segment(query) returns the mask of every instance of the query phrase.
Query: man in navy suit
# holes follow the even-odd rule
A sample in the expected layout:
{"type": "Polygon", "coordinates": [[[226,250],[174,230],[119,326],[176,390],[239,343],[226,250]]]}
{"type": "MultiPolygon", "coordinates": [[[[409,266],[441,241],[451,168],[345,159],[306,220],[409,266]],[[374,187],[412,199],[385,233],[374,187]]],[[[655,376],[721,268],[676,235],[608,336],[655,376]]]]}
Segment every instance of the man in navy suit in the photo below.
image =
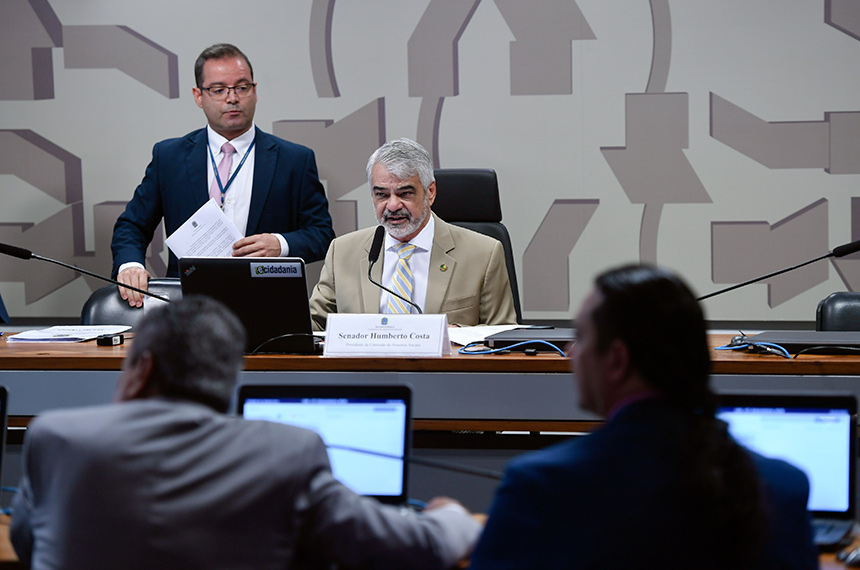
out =
{"type": "Polygon", "coordinates": [[[675,275],[652,267],[631,266],[601,274],[576,319],[577,337],[571,360],[578,384],[581,406],[608,419],[592,434],[516,458],[510,464],[490,510],[487,525],[472,559],[472,570],[525,568],[580,569],[672,568],[719,569],[817,569],[817,555],[806,509],[809,487],[805,474],[787,463],[750,453],[731,439],[724,423],[715,418],[716,397],[709,387],[710,360],[703,314],[691,290],[675,275]]]}
{"type": "MultiPolygon", "coordinates": [[[[310,262],[322,259],[334,235],[324,190],[318,178],[315,156],[312,150],[265,133],[255,127],[253,120],[257,98],[252,67],[247,57],[232,44],[217,44],[203,51],[195,63],[195,101],[207,117],[208,126],[180,138],[166,140],[156,144],[144,177],[115,226],[112,241],[113,273],[120,282],[146,290],[151,275],[144,268],[145,252],[162,217],[167,235],[171,234],[210,199],[214,200],[245,237],[233,243],[233,256],[295,256],[310,262]]],[[[142,294],[120,287],[120,294],[133,306],[142,306],[142,294]]],[[[171,252],[167,276],[178,276],[177,258],[171,252]]]]}

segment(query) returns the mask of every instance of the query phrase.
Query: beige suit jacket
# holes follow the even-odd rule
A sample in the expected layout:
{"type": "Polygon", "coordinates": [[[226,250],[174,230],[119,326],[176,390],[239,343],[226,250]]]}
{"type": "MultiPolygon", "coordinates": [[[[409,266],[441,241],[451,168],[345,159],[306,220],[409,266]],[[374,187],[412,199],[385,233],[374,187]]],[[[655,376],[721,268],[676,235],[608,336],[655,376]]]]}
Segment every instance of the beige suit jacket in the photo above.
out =
{"type": "MultiPolygon", "coordinates": [[[[474,325],[516,324],[516,316],[506,267],[503,247],[498,240],[442,221],[434,214],[435,228],[428,286],[424,310],[428,314],[447,314],[449,324],[474,325]]],[[[315,330],[323,330],[329,313],[378,313],[381,289],[368,280],[368,255],[376,227],[370,227],[336,238],[329,247],[319,281],[314,289],[309,303],[315,330]]],[[[370,273],[376,281],[381,282],[383,255],[370,273]]]]}

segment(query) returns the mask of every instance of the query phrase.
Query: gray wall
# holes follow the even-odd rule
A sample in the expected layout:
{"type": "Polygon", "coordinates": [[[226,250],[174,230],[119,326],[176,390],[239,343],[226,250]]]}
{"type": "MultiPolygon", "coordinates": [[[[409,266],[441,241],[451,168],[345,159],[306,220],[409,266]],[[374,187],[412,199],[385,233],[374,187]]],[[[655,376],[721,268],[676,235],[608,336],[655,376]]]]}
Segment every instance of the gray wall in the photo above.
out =
{"type": "MultiPolygon", "coordinates": [[[[0,210],[0,239],[103,274],[110,271],[109,239],[113,222],[142,176],[154,142],[204,126],[204,117],[191,98],[193,61],[202,48],[220,41],[234,42],[250,56],[258,83],[257,126],[315,149],[338,234],[374,223],[363,168],[367,157],[383,140],[408,135],[429,147],[439,167],[491,167],[498,171],[506,224],[512,234],[526,319],[567,319],[585,295],[593,274],[608,266],[631,261],[655,261],[681,271],[701,294],[817,255],[860,236],[860,33],[860,3],[849,0],[529,0],[362,0],[262,0],[241,4],[219,0],[150,0],[146,2],[81,0],[3,0],[0,4],[0,210]]],[[[860,288],[860,260],[821,263],[706,303],[712,320],[812,320],[815,303],[832,291],[860,288]]],[[[13,317],[73,317],[97,282],[43,263],[0,258],[0,293],[13,317]]],[[[165,253],[159,242],[151,254],[155,271],[164,265],[165,253]]]]}

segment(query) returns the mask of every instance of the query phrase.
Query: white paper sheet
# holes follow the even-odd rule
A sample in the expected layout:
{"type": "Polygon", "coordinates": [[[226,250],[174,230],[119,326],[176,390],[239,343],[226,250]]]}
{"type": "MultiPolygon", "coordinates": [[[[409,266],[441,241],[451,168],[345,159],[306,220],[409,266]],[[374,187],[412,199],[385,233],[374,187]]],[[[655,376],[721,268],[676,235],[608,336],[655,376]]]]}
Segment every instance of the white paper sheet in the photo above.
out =
{"type": "Polygon", "coordinates": [[[484,326],[462,327],[453,327],[449,328],[449,336],[452,343],[465,346],[473,342],[478,342],[483,341],[486,337],[496,333],[523,327],[520,325],[515,325],[500,325],[484,326]]]}
{"type": "Polygon", "coordinates": [[[244,237],[213,200],[209,200],[171,235],[164,241],[176,257],[228,257],[232,255],[232,244],[244,237]]]}
{"type": "Polygon", "coordinates": [[[94,339],[103,334],[117,334],[129,330],[131,326],[119,325],[78,325],[74,326],[56,326],[45,329],[25,331],[8,337],[6,342],[27,342],[31,343],[50,342],[81,342],[94,339]]]}

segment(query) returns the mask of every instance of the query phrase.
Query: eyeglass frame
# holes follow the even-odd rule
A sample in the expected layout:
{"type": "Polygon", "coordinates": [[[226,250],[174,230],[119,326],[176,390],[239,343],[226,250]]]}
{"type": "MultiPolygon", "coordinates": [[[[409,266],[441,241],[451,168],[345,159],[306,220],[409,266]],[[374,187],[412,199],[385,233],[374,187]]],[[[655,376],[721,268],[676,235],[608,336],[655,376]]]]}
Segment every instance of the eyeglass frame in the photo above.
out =
{"type": "Polygon", "coordinates": [[[198,87],[202,91],[206,91],[213,100],[218,100],[225,99],[228,97],[231,90],[236,94],[237,98],[243,99],[249,97],[256,87],[258,83],[254,82],[249,83],[242,83],[232,86],[218,85],[206,87],[198,87]],[[211,93],[211,89],[224,89],[226,90],[222,96],[216,96],[211,93]],[[251,86],[247,93],[243,95],[238,92],[237,88],[244,86],[251,86]]]}

